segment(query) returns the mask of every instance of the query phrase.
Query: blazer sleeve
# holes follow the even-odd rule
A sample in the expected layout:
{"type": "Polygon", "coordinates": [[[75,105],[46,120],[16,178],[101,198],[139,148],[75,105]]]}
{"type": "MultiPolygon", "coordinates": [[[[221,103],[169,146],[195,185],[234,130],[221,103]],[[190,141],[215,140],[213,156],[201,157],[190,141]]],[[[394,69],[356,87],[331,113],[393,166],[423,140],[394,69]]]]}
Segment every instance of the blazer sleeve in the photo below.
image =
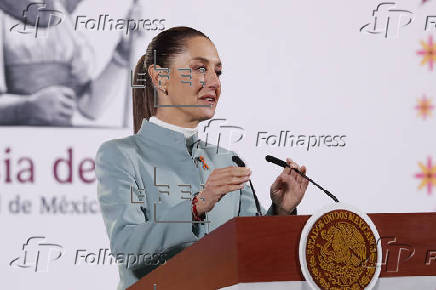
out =
{"type": "MultiPolygon", "coordinates": [[[[112,140],[102,144],[96,153],[95,164],[95,171],[98,182],[97,191],[98,198],[110,243],[112,253],[125,255],[129,253],[146,254],[162,253],[171,248],[183,248],[198,240],[197,236],[193,234],[193,228],[191,223],[156,223],[145,220],[139,204],[131,203],[130,196],[130,186],[135,184],[135,175],[133,165],[123,147],[112,140]]],[[[191,201],[184,200],[172,207],[164,209],[162,214],[170,220],[192,220],[191,201]]]]}

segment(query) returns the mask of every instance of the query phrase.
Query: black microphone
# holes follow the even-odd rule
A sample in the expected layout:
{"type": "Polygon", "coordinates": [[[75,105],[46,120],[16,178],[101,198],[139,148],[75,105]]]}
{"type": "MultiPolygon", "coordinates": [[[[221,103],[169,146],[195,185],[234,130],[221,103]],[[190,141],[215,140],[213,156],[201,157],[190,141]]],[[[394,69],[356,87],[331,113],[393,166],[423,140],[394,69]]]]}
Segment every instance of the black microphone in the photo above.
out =
{"type": "MultiPolygon", "coordinates": [[[[309,181],[316,186],[325,193],[336,202],[339,202],[339,200],[332,194],[314,181],[303,173],[299,171],[299,170],[295,168],[291,168],[292,171],[292,169],[294,170],[303,177],[309,181]]],[[[289,167],[290,167],[288,163],[282,160],[270,155],[267,155],[265,158],[267,162],[271,162],[275,164],[284,168],[289,167]]]]}
{"type": "MultiPolygon", "coordinates": [[[[254,199],[255,201],[256,209],[257,211],[256,216],[262,216],[262,212],[261,211],[259,202],[257,196],[256,196],[254,188],[252,184],[251,179],[249,179],[249,183],[252,190],[254,199]]],[[[245,167],[245,163],[241,160],[239,156],[235,155],[233,156],[232,157],[232,161],[236,163],[238,166],[239,167],[245,167]]]]}

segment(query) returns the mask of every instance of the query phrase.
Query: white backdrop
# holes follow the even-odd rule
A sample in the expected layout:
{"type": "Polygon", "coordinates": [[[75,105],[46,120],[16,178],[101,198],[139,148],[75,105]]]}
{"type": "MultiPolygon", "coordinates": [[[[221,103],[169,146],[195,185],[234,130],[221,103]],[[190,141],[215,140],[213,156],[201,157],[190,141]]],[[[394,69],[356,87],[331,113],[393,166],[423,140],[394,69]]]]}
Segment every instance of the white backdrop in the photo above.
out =
{"type": "MultiPolygon", "coordinates": [[[[412,11],[413,22],[400,28],[397,36],[360,32],[361,27],[374,21],[372,12],[380,2],[376,1],[167,1],[141,1],[146,17],[166,18],[166,28],[180,25],[191,26],[204,32],[214,41],[223,63],[222,86],[223,90],[215,117],[226,119],[225,124],[243,128],[244,138],[235,144],[220,144],[238,152],[253,171],[252,180],[261,203],[266,209],[270,205],[269,186],[282,169],[265,161],[264,156],[269,153],[282,159],[289,157],[308,168],[307,174],[342,200],[366,212],[436,212],[436,188],[418,187],[423,180],[414,176],[424,171],[419,165],[427,166],[428,159],[432,159],[433,174],[436,174],[436,140],[435,136],[436,120],[434,112],[425,119],[417,114],[415,107],[424,94],[435,104],[435,72],[428,63],[421,65],[422,56],[416,53],[432,37],[436,39],[435,27],[424,30],[427,16],[435,14],[436,1],[397,1],[397,8],[412,11]],[[329,147],[322,144],[316,147],[294,146],[267,145],[261,139],[256,147],[257,132],[267,132],[261,136],[278,135],[283,131],[289,130],[289,135],[343,136],[344,146],[329,147]]],[[[130,135],[133,129],[0,127],[0,225],[4,232],[0,254],[3,289],[115,289],[119,277],[114,265],[75,263],[76,251],[97,252],[110,246],[96,201],[96,182],[85,183],[82,179],[95,179],[90,160],[82,164],[85,171],[81,180],[78,167],[85,158],[93,159],[99,145],[106,140],[130,135]],[[23,263],[23,245],[31,236],[44,236],[46,242],[62,246],[62,256],[48,265],[47,271],[37,271],[28,263],[23,263]],[[67,158],[68,148],[72,148],[72,184],[61,184],[53,177],[53,164],[59,158],[67,158]],[[16,175],[30,164],[23,157],[31,158],[34,166],[34,183],[20,183],[16,175]],[[44,207],[43,200],[52,202],[55,197],[58,210],[64,207],[66,212],[53,212],[44,207]],[[18,212],[16,198],[21,201],[18,212]],[[18,257],[20,262],[10,263],[18,257]]],[[[314,186],[310,186],[299,208],[299,214],[309,214],[333,202],[314,186]]],[[[78,9],[92,9],[93,13],[117,13],[110,2],[84,1],[78,9]]],[[[143,54],[148,43],[157,32],[149,32],[140,38],[135,49],[136,57],[143,54]]],[[[95,32],[91,38],[100,58],[109,57],[105,50],[113,49],[94,38],[95,32]]],[[[64,161],[58,168],[60,177],[65,178],[69,174],[64,161]]],[[[117,107],[118,99],[110,105],[102,118],[111,118],[110,110],[117,107]]],[[[230,140],[230,132],[220,130],[226,137],[230,140]]],[[[216,127],[210,134],[215,137],[218,132],[216,127]]],[[[436,187],[436,175],[430,181],[436,187]]],[[[55,250],[50,257],[56,257],[55,250]]]]}

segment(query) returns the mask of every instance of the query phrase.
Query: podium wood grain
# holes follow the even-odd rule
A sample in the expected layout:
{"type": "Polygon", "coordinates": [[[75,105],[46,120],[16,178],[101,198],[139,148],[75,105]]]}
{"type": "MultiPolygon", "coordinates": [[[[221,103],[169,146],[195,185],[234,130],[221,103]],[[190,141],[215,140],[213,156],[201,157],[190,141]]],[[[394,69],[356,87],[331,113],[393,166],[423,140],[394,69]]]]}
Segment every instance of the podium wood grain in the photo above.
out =
{"type": "MultiPolygon", "coordinates": [[[[237,217],[229,221],[196,243],[186,249],[144,277],[128,289],[133,290],[154,290],[153,284],[157,285],[156,290],[171,289],[215,289],[245,282],[294,281],[303,281],[298,255],[298,250],[301,232],[309,216],[294,216],[237,217]]],[[[436,255],[436,213],[385,213],[381,214],[369,214],[382,238],[383,254],[390,252],[389,258],[382,267],[381,277],[406,276],[421,276],[436,275],[436,258],[430,264],[426,265],[428,251],[434,250],[436,255]],[[397,272],[395,262],[399,257],[400,263],[397,272]],[[414,250],[414,254],[408,258],[411,252],[411,246],[414,250]],[[390,243],[395,237],[397,241],[390,243]]]]}

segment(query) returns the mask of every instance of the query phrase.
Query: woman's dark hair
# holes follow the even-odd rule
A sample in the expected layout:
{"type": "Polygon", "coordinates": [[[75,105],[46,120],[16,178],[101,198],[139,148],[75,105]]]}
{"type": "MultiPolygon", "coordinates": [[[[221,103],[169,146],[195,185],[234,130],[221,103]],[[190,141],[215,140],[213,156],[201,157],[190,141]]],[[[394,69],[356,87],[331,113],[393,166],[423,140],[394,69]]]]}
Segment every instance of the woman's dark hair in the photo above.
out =
{"type": "Polygon", "coordinates": [[[133,111],[134,133],[137,133],[141,126],[144,117],[148,120],[148,119],[156,114],[157,108],[154,107],[154,87],[150,76],[148,73],[148,67],[154,64],[154,51],[156,51],[156,64],[164,68],[169,68],[170,60],[177,54],[181,54],[185,49],[185,41],[193,37],[204,37],[210,39],[203,33],[190,27],[178,26],[161,32],[156,36],[152,40],[148,46],[145,54],[139,60],[135,68],[133,84],[142,87],[133,87],[132,91],[133,99],[133,111]],[[145,88],[144,85],[144,79],[145,81],[145,88]]]}

